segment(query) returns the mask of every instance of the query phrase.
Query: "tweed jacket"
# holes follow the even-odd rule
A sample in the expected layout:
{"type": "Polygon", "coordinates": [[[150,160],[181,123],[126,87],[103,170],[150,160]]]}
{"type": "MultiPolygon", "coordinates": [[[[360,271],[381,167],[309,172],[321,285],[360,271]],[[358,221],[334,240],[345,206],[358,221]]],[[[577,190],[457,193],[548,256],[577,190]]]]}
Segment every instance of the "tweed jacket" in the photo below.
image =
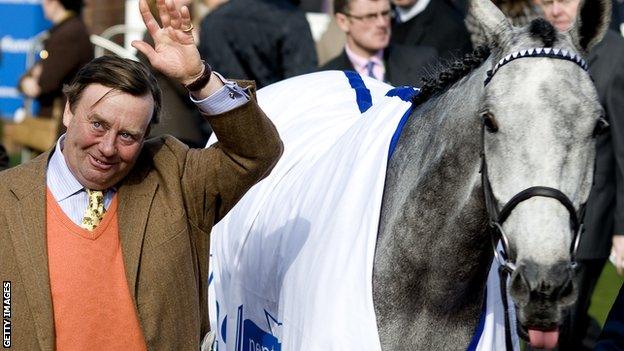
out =
{"type": "MultiPolygon", "coordinates": [[[[208,149],[190,149],[173,137],[165,136],[146,141],[133,169],[117,186],[119,232],[127,281],[145,339],[149,350],[198,350],[201,338],[209,330],[207,304],[209,237],[212,226],[227,213],[250,187],[268,174],[281,154],[283,146],[275,128],[253,100],[248,103],[224,114],[207,117],[220,141],[208,149]]],[[[30,162],[0,173],[0,279],[11,282],[11,310],[12,346],[17,350],[54,350],[55,338],[46,244],[46,167],[50,155],[49,151],[30,162]]]]}

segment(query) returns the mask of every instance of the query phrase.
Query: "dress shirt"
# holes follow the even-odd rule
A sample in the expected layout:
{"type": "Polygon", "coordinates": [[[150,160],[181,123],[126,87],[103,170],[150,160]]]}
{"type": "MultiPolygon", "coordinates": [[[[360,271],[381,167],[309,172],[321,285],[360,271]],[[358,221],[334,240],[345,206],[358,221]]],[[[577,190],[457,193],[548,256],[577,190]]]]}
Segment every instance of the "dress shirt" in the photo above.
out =
{"type": "MultiPolygon", "coordinates": [[[[46,183],[52,194],[62,210],[75,224],[79,225],[82,221],[88,202],[88,197],[84,188],[71,172],[62,153],[64,145],[65,135],[62,135],[57,141],[55,149],[49,161],[46,176],[46,183]]],[[[204,114],[211,115],[223,113],[242,105],[248,101],[249,97],[244,90],[234,82],[225,80],[222,76],[217,73],[217,77],[226,85],[207,98],[200,100],[196,100],[191,95],[191,99],[204,114]]],[[[106,190],[104,194],[104,207],[108,209],[117,190],[113,187],[106,190]]]]}
{"type": "MultiPolygon", "coordinates": [[[[399,23],[403,23],[408,21],[422,12],[423,12],[428,5],[431,0],[418,0],[412,7],[408,8],[396,7],[396,11],[398,16],[399,23]]],[[[439,1],[441,0],[436,0],[439,1]]]]}
{"type": "Polygon", "coordinates": [[[347,44],[345,47],[345,51],[347,55],[355,70],[360,74],[364,76],[368,76],[368,63],[372,60],[375,64],[373,67],[373,73],[378,80],[384,81],[385,73],[385,66],[383,60],[383,50],[378,51],[376,54],[371,57],[367,58],[356,54],[351,50],[347,44]]]}

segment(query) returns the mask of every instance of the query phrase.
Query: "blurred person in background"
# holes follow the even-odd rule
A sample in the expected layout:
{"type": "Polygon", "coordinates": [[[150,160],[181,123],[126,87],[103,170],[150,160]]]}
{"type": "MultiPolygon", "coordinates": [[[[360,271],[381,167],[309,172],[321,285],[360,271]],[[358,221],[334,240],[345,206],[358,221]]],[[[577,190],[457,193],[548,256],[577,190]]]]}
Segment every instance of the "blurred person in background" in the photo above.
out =
{"type": "MultiPolygon", "coordinates": [[[[559,344],[559,350],[588,350],[593,348],[596,336],[588,337],[587,332],[590,321],[588,310],[593,292],[611,250],[614,252],[616,266],[621,275],[624,259],[624,64],[624,38],[610,29],[601,42],[596,45],[588,55],[589,71],[595,83],[598,95],[605,112],[605,117],[610,125],[609,131],[597,137],[594,182],[587,202],[584,220],[585,231],[581,237],[576,258],[579,265],[577,276],[578,299],[561,329],[559,344]]],[[[580,0],[535,0],[547,20],[559,31],[568,31],[575,21],[580,0]]]]}
{"type": "Polygon", "coordinates": [[[0,171],[1,171],[8,168],[9,163],[9,159],[6,151],[2,144],[0,144],[0,171]]]}
{"type": "Polygon", "coordinates": [[[392,43],[414,46],[430,46],[436,49],[441,58],[446,59],[462,56],[472,51],[472,46],[469,34],[463,21],[463,16],[460,10],[449,0],[391,0],[396,7],[396,15],[392,27],[392,43]]]}
{"type": "MultiPolygon", "coordinates": [[[[167,134],[175,137],[191,147],[204,147],[211,132],[210,125],[202,118],[200,112],[192,101],[188,97],[188,90],[183,87],[178,81],[154,69],[153,73],[156,78],[161,89],[164,109],[162,109],[159,122],[152,125],[149,136],[154,137],[167,134]]],[[[147,0],[151,13],[161,26],[156,4],[156,0],[147,0]]],[[[174,4],[179,10],[182,6],[186,6],[192,11],[193,0],[173,0],[174,4]]],[[[137,55],[141,62],[149,66],[149,60],[138,51],[137,55]]],[[[143,40],[152,46],[154,43],[150,35],[146,31],[143,40]]]]}
{"type": "Polygon", "coordinates": [[[391,30],[391,9],[389,0],[334,0],[334,11],[337,24],[346,35],[346,43],[341,54],[321,67],[324,70],[354,70],[362,75],[366,75],[376,79],[389,82],[395,86],[403,85],[418,86],[421,78],[425,75],[424,68],[437,62],[437,54],[435,48],[418,46],[413,47],[390,44],[391,30]]]}
{"type": "Polygon", "coordinates": [[[55,99],[62,99],[62,107],[65,101],[62,91],[63,84],[69,83],[79,68],[94,58],[94,49],[89,38],[89,33],[81,17],[83,6],[83,0],[42,0],[42,5],[44,16],[53,23],[53,27],[49,30],[49,37],[43,42],[43,49],[39,55],[41,60],[28,70],[19,80],[18,89],[25,95],[31,98],[35,98],[39,104],[40,108],[38,115],[44,117],[50,117],[55,99]]]}
{"type": "MultiPolygon", "coordinates": [[[[534,4],[532,0],[493,0],[493,2],[506,16],[512,25],[517,26],[523,26],[529,23],[534,19],[541,16],[540,9],[534,4]]],[[[468,12],[465,19],[465,23],[470,35],[471,41],[474,47],[476,47],[487,44],[483,29],[480,26],[477,20],[468,12]]]]}
{"type": "Polygon", "coordinates": [[[229,0],[208,14],[201,22],[199,50],[201,54],[218,71],[229,78],[254,80],[259,88],[290,77],[314,71],[317,67],[317,56],[310,28],[304,13],[289,0],[229,0]]]}

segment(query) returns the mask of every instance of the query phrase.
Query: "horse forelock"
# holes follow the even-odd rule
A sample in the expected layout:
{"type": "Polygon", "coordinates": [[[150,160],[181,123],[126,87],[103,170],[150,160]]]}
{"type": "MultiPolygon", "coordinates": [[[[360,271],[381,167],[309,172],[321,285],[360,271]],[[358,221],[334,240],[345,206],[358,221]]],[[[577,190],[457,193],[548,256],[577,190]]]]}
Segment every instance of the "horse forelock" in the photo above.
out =
{"type": "Polygon", "coordinates": [[[538,39],[542,41],[544,47],[552,47],[557,41],[557,33],[555,29],[549,22],[542,18],[539,18],[532,21],[529,26],[529,33],[534,39],[538,39]]]}

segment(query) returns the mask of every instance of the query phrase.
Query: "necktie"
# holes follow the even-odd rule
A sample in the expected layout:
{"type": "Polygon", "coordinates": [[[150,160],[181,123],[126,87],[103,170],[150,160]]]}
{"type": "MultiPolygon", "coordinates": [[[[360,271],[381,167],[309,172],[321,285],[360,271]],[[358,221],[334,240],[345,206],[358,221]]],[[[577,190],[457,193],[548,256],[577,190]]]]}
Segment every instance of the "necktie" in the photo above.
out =
{"type": "Polygon", "coordinates": [[[373,70],[375,64],[373,61],[369,61],[366,65],[367,72],[368,76],[372,78],[376,79],[378,78],[374,75],[373,70]]]}
{"type": "Polygon", "coordinates": [[[88,205],[85,211],[83,219],[81,223],[81,227],[90,231],[92,231],[98,226],[101,221],[103,217],[105,212],[104,203],[104,196],[103,191],[86,189],[88,197],[88,205]]]}

